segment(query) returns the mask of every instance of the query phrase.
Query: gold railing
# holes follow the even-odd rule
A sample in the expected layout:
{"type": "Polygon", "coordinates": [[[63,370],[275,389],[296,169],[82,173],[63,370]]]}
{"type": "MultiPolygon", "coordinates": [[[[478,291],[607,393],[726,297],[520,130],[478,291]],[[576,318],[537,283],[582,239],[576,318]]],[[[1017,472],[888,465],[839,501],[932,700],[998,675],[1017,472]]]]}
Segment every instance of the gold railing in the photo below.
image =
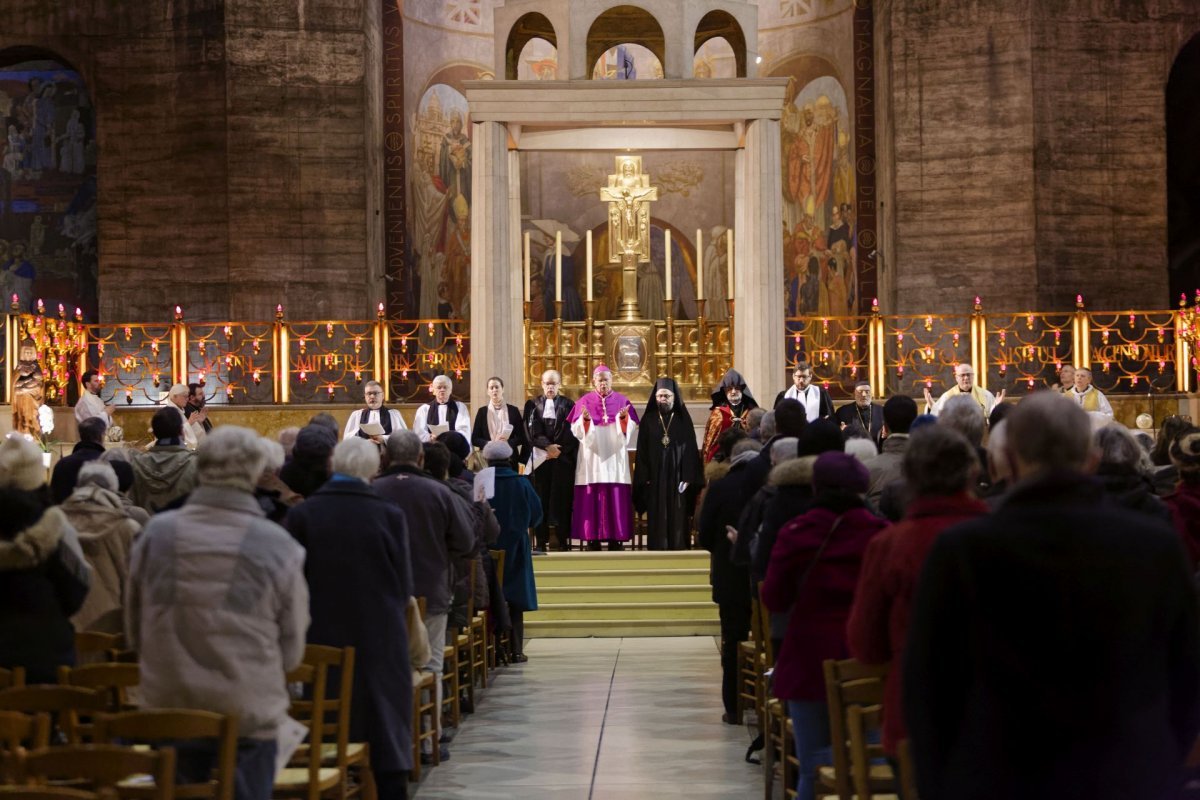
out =
{"type": "Polygon", "coordinates": [[[900,393],[918,397],[926,387],[936,394],[952,384],[955,364],[971,363],[982,386],[1014,397],[1054,384],[1064,363],[1092,368],[1095,387],[1111,395],[1194,391],[1196,362],[1193,352],[1200,335],[1200,293],[1191,308],[1182,302],[1179,310],[1087,311],[1080,296],[1074,311],[984,313],[979,297],[968,314],[884,315],[877,313],[854,317],[803,317],[786,319],[788,370],[780,379],[784,386],[790,381],[791,366],[804,359],[812,365],[815,379],[839,398],[849,397],[855,382],[869,380],[877,397],[900,393]]]}
{"type": "Polygon", "coordinates": [[[650,383],[659,375],[672,375],[687,399],[698,400],[707,398],[713,387],[733,364],[734,304],[728,299],[729,322],[710,323],[703,314],[706,301],[699,300],[697,320],[680,320],[606,321],[593,319],[594,303],[587,304],[587,313],[584,321],[561,320],[561,308],[555,309],[560,317],[546,322],[531,320],[532,303],[525,303],[525,389],[529,397],[539,395],[541,374],[552,368],[561,374],[563,390],[575,397],[590,389],[592,371],[597,364],[605,363],[612,367],[619,384],[621,376],[612,330],[629,325],[644,327],[646,352],[640,354],[642,368],[634,371],[646,374],[650,383]]]}
{"type": "Polygon", "coordinates": [[[144,406],[161,404],[172,383],[202,383],[211,404],[308,404],[361,402],[363,381],[375,379],[385,386],[389,403],[427,402],[429,385],[436,374],[449,373],[458,385],[457,394],[465,397],[469,391],[469,335],[465,323],[457,320],[386,320],[381,312],[375,320],[337,321],[288,321],[278,306],[273,321],[187,323],[180,308],[176,307],[173,322],[149,324],[93,324],[45,314],[10,314],[4,326],[4,399],[11,402],[11,372],[21,340],[33,340],[38,353],[48,403],[63,403],[73,399],[79,378],[85,370],[97,370],[103,382],[102,397],[119,405],[144,406]]]}
{"type": "MultiPolygon", "coordinates": [[[[391,403],[425,402],[433,376],[450,374],[460,397],[469,396],[470,340],[468,324],[458,320],[387,320],[381,312],[374,321],[288,321],[279,306],[272,321],[190,323],[176,306],[173,322],[146,324],[87,324],[65,313],[11,314],[5,320],[1,350],[4,400],[12,402],[12,376],[21,342],[32,338],[38,354],[48,403],[72,401],[79,377],[87,368],[100,371],[106,401],[133,406],[160,405],[171,383],[204,383],[211,403],[244,404],[358,403],[366,379],[381,382],[391,403]]],[[[790,366],[807,359],[817,380],[839,398],[849,397],[856,381],[870,380],[878,397],[898,393],[919,396],[927,386],[937,393],[951,383],[955,364],[971,363],[982,386],[1016,396],[1053,383],[1063,364],[1091,367],[1099,390],[1118,395],[1194,391],[1200,333],[1200,296],[1191,305],[1182,301],[1179,310],[1087,311],[1080,297],[1072,311],[985,313],[978,299],[969,313],[930,315],[866,315],[850,317],[802,317],[786,319],[788,369],[779,376],[780,387],[790,383],[790,366]]],[[[733,362],[733,303],[729,323],[712,324],[704,319],[646,321],[645,358],[653,374],[674,376],[689,399],[702,400],[733,362]]],[[[538,393],[541,372],[553,368],[562,373],[564,388],[576,393],[589,385],[592,367],[613,358],[611,329],[627,323],[612,321],[532,321],[526,308],[524,385],[530,395],[538,393]]],[[[776,387],[752,387],[767,397],[776,387]]]]}

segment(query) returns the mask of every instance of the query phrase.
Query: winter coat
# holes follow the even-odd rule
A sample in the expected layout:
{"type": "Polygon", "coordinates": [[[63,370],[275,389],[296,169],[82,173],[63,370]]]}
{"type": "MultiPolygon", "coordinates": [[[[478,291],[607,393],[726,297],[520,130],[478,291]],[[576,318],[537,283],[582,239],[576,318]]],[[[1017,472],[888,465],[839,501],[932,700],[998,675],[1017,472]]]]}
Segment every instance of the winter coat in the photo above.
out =
{"type": "Polygon", "coordinates": [[[963,495],[916,498],[910,506],[904,520],[885,529],[868,544],[847,629],[847,636],[851,656],[865,663],[878,664],[892,662],[885,683],[883,742],[885,752],[895,757],[899,741],[906,735],[901,711],[903,651],[911,613],[912,600],[925,559],[937,536],[951,525],[977,517],[987,512],[987,506],[979,500],[963,495]]]}
{"type": "Polygon", "coordinates": [[[142,703],[147,708],[181,707],[238,715],[240,737],[271,740],[288,713],[290,698],[281,675],[301,663],[309,620],[309,595],[303,572],[305,552],[285,529],[267,520],[253,494],[233,489],[202,486],[193,491],[182,508],[155,515],[134,544],[125,612],[127,640],[140,654],[142,703]]]}
{"type": "MultiPolygon", "coordinates": [[[[56,463],[51,476],[50,487],[54,503],[62,503],[75,488],[79,472],[84,464],[99,459],[106,449],[102,444],[80,441],[74,447],[71,454],[62,458],[56,463]]],[[[131,485],[133,478],[132,467],[127,462],[113,460],[110,464],[122,485],[131,485]]]]}
{"type": "Polygon", "coordinates": [[[453,582],[452,563],[472,553],[475,547],[473,514],[468,503],[447,485],[414,466],[399,465],[390,468],[371,483],[381,497],[396,504],[405,514],[408,524],[415,596],[426,598],[426,616],[448,613],[452,601],[453,582]]]}
{"type": "Polygon", "coordinates": [[[412,690],[406,610],[413,586],[409,548],[409,529],[403,512],[362,481],[333,479],[287,513],[286,527],[306,551],[304,571],[310,594],[311,625],[306,638],[310,643],[339,647],[353,646],[356,652],[350,724],[351,741],[368,741],[373,768],[385,772],[412,769],[412,690]]]}
{"type": "MultiPolygon", "coordinates": [[[[474,522],[475,549],[455,566],[455,608],[462,604],[464,619],[466,599],[470,596],[472,580],[474,587],[474,607],[476,611],[490,608],[489,584],[484,565],[484,559],[488,557],[488,549],[497,542],[500,532],[500,525],[490,505],[486,502],[476,502],[473,498],[473,486],[464,480],[450,479],[444,483],[471,505],[474,522]]],[[[463,619],[454,621],[460,627],[470,621],[463,619]]]]}
{"type": "Polygon", "coordinates": [[[713,602],[733,610],[742,609],[748,614],[750,607],[750,580],[748,567],[734,563],[731,543],[727,537],[726,526],[736,526],[744,503],[743,485],[748,462],[742,461],[725,468],[724,463],[712,468],[715,461],[706,466],[707,484],[697,526],[699,545],[710,552],[710,578],[713,602]]]}
{"type": "Polygon", "coordinates": [[[194,453],[181,445],[155,445],[147,451],[133,455],[131,462],[135,476],[134,484],[129,494],[133,502],[153,514],[163,510],[192,491],[197,483],[196,459],[194,453]]]}
{"type": "Polygon", "coordinates": [[[75,664],[74,630],[69,617],[79,610],[87,596],[91,577],[90,570],[78,549],[74,530],[62,510],[52,506],[38,520],[9,540],[0,540],[0,666],[7,668],[21,666],[26,669],[28,683],[57,683],[57,666],[75,664]]]}
{"type": "Polygon", "coordinates": [[[913,748],[919,792],[923,800],[1094,798],[1098,800],[1162,800],[1179,796],[1179,768],[1200,730],[1200,623],[1193,581],[1177,537],[1167,524],[1108,501],[1098,481],[1075,472],[1043,473],[1016,483],[994,513],[954,526],[937,537],[924,565],[913,603],[903,664],[903,711],[913,748]]]}
{"type": "Polygon", "coordinates": [[[540,501],[529,480],[505,466],[496,467],[495,494],[489,501],[500,524],[501,532],[497,543],[505,552],[503,591],[506,601],[517,610],[537,611],[537,597],[528,531],[541,521],[542,510],[540,501]]]}
{"type": "Polygon", "coordinates": [[[1187,552],[1191,570],[1196,571],[1200,566],[1200,483],[1180,482],[1174,493],[1167,496],[1164,500],[1170,511],[1173,524],[1187,552]]]}
{"type": "Polygon", "coordinates": [[[822,663],[827,659],[844,659],[849,657],[846,635],[846,626],[867,545],[887,523],[860,505],[841,512],[821,506],[819,497],[813,508],[784,526],[779,532],[762,589],[763,604],[774,613],[790,611],[789,621],[774,673],[774,689],[776,696],[783,700],[824,701],[826,697],[822,663]],[[823,541],[840,519],[818,561],[801,581],[823,541]]]}
{"type": "Polygon", "coordinates": [[[134,538],[143,527],[129,516],[119,495],[98,485],[78,487],[60,507],[77,531],[82,550],[93,571],[92,584],[83,606],[72,619],[75,629],[117,633],[123,632],[123,600],[128,579],[129,563],[134,538]]]}
{"type": "Polygon", "coordinates": [[[1147,478],[1134,472],[1122,470],[1113,471],[1102,465],[1097,471],[1096,476],[1102,483],[1105,493],[1120,506],[1137,511],[1167,522],[1171,522],[1171,512],[1162,499],[1155,494],[1152,482],[1147,478]]]}
{"type": "Polygon", "coordinates": [[[909,440],[909,434],[892,434],[883,440],[880,453],[866,462],[870,476],[870,480],[867,498],[870,504],[878,506],[885,487],[894,481],[903,480],[902,464],[909,440]]]}

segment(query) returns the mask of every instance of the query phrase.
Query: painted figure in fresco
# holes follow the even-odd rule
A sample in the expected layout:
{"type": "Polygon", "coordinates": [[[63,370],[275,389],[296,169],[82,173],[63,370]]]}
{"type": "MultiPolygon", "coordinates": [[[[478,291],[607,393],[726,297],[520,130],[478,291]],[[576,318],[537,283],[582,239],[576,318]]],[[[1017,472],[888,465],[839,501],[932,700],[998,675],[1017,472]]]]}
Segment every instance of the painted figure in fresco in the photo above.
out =
{"type": "Polygon", "coordinates": [[[8,124],[7,145],[2,167],[10,174],[12,180],[18,180],[22,175],[26,154],[25,141],[15,124],[8,124]]]}
{"type": "Polygon", "coordinates": [[[453,224],[447,235],[445,250],[445,274],[446,298],[451,308],[451,317],[466,320],[470,289],[470,215],[467,199],[460,194],[452,201],[453,224]]]}
{"type": "Polygon", "coordinates": [[[29,254],[35,256],[41,254],[45,239],[46,227],[43,221],[42,215],[38,214],[34,218],[30,225],[29,234],[29,254]]]}
{"type": "Polygon", "coordinates": [[[850,228],[843,217],[841,207],[835,204],[831,211],[832,217],[832,221],[826,236],[826,245],[831,251],[835,243],[841,241],[849,245],[851,238],[851,233],[850,228]]]}
{"type": "Polygon", "coordinates": [[[836,113],[828,96],[822,94],[817,100],[814,109],[812,126],[807,130],[812,168],[812,186],[811,193],[814,203],[814,220],[818,228],[824,228],[830,216],[829,210],[832,202],[832,185],[836,138],[837,120],[836,113]]]}
{"type": "Polygon", "coordinates": [[[448,205],[448,195],[437,188],[426,159],[417,158],[417,176],[412,183],[413,201],[412,205],[413,233],[412,243],[420,282],[420,289],[418,309],[420,318],[428,319],[437,317],[437,284],[444,279],[445,254],[436,251],[441,240],[446,220],[445,216],[448,205]]]}
{"type": "Polygon", "coordinates": [[[55,140],[56,96],[56,85],[52,82],[47,82],[42,88],[35,105],[31,143],[32,147],[31,158],[33,171],[39,172],[55,168],[56,164],[54,145],[55,140]]]}
{"type": "Polygon", "coordinates": [[[727,294],[728,248],[726,241],[727,229],[723,226],[714,226],[709,233],[708,240],[705,244],[704,271],[704,290],[706,299],[705,314],[708,320],[714,322],[723,322],[728,320],[727,294]]]}
{"type": "Polygon", "coordinates": [[[24,242],[13,242],[11,246],[11,255],[8,261],[3,265],[3,272],[6,284],[6,299],[11,299],[11,295],[16,294],[18,298],[18,305],[21,310],[30,310],[32,306],[33,282],[36,276],[35,266],[25,258],[26,246],[24,242]]]}
{"type": "Polygon", "coordinates": [[[448,196],[452,200],[458,196],[464,196],[469,205],[471,198],[471,167],[472,163],[471,144],[468,136],[463,133],[463,116],[455,111],[450,118],[450,129],[442,138],[440,150],[438,174],[448,196]]]}
{"type": "Polygon", "coordinates": [[[80,117],[80,110],[76,108],[72,110],[63,135],[57,140],[61,142],[59,165],[60,171],[65,173],[80,174],[85,170],[85,129],[80,117]]]}
{"type": "Polygon", "coordinates": [[[663,278],[656,263],[651,261],[638,265],[638,273],[637,292],[639,309],[643,317],[647,319],[664,319],[666,314],[664,298],[665,294],[663,278]]]}

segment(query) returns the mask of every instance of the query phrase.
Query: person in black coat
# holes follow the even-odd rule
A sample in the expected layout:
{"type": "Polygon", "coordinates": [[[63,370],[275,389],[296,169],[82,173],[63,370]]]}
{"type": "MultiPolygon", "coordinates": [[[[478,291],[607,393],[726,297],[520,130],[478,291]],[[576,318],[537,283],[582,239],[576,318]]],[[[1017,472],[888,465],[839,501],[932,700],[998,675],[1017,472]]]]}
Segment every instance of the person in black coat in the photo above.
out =
{"type": "Polygon", "coordinates": [[[914,599],[904,663],[904,710],[913,748],[919,792],[923,800],[1074,797],[1151,800],[1179,797],[1180,768],[1200,730],[1200,622],[1192,577],[1179,540],[1168,525],[1106,499],[1101,484],[1083,471],[1093,454],[1088,416],[1080,407],[1048,392],[1026,397],[1006,420],[1006,451],[1015,468],[1015,484],[993,514],[952,527],[938,537],[928,557],[914,599]]]}
{"type": "Polygon", "coordinates": [[[703,481],[703,471],[693,423],[681,396],[677,383],[672,378],[659,378],[638,427],[637,452],[632,488],[634,506],[637,513],[647,513],[647,537],[649,550],[674,550],[689,549],[692,512],[703,481]]]}
{"type": "Polygon", "coordinates": [[[882,407],[871,403],[872,389],[868,382],[860,381],[854,386],[854,402],[843,405],[835,413],[835,419],[842,427],[844,436],[848,438],[855,436],[866,438],[875,443],[877,452],[881,445],[884,425],[882,407]]]}
{"type": "Polygon", "coordinates": [[[516,472],[519,464],[526,461],[529,455],[528,436],[520,412],[514,405],[504,403],[504,385],[502,379],[492,376],[487,381],[488,402],[478,409],[474,421],[471,438],[471,445],[481,450],[491,441],[507,441],[513,451],[509,466],[516,472]]]}
{"type": "Polygon", "coordinates": [[[77,535],[60,508],[48,506],[40,448],[30,442],[15,436],[0,443],[0,668],[25,667],[27,683],[56,683],[58,666],[75,664],[74,628],[69,618],[81,608],[90,587],[91,573],[80,548],[77,535]]]}
{"type": "MultiPolygon", "coordinates": [[[[535,549],[545,552],[549,547],[550,527],[554,526],[559,550],[569,550],[576,461],[579,445],[566,420],[574,405],[573,401],[560,394],[561,376],[556,370],[547,370],[541,377],[543,395],[527,402],[524,411],[525,423],[531,447],[546,452],[546,458],[533,468],[532,479],[544,511],[541,521],[535,530],[535,549]]],[[[530,464],[532,468],[539,454],[535,452],[530,464]]]]}
{"type": "MultiPolygon", "coordinates": [[[[379,448],[365,439],[350,437],[337,445],[332,456],[332,477],[305,501],[289,511],[285,526],[306,550],[305,574],[309,587],[311,622],[306,640],[314,644],[355,648],[354,683],[349,734],[352,741],[367,741],[380,798],[406,798],[408,770],[412,768],[412,675],[409,658],[406,612],[413,587],[406,516],[395,504],[384,500],[368,482],[379,469],[379,448]]],[[[330,684],[335,686],[339,678],[331,673],[330,684]]]]}
{"type": "MultiPolygon", "coordinates": [[[[53,502],[59,504],[66,500],[74,490],[79,472],[83,464],[99,458],[105,451],[104,438],[108,425],[103,417],[90,417],[78,425],[80,440],[73,449],[71,454],[60,459],[56,464],[52,473],[50,487],[53,502]]],[[[109,462],[120,481],[133,482],[133,469],[128,463],[120,461],[109,462]]]]}
{"type": "Polygon", "coordinates": [[[291,456],[280,469],[279,477],[291,490],[304,497],[311,495],[329,479],[329,460],[337,441],[337,431],[323,424],[311,422],[298,432],[291,456]]]}
{"type": "Polygon", "coordinates": [[[711,553],[710,577],[713,601],[718,605],[722,639],[722,696],[725,712],[722,719],[729,724],[738,725],[738,645],[748,637],[751,617],[749,569],[733,562],[732,545],[727,536],[727,526],[736,526],[744,501],[744,481],[746,467],[762,444],[748,439],[737,427],[722,433],[718,447],[719,454],[725,444],[732,443],[729,460],[714,468],[711,461],[708,470],[713,478],[707,487],[697,524],[699,544],[711,553]]]}

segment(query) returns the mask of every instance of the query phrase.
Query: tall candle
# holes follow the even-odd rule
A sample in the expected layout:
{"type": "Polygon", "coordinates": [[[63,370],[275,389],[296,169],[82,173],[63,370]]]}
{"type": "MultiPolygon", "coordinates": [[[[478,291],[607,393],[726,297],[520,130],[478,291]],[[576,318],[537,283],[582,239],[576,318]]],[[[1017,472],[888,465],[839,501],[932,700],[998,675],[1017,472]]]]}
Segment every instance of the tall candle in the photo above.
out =
{"type": "Polygon", "coordinates": [[[703,277],[704,275],[702,230],[697,228],[696,237],[696,251],[697,255],[696,264],[697,288],[697,300],[705,300],[703,277]]]}
{"type": "Polygon", "coordinates": [[[531,302],[531,246],[530,231],[524,232],[523,253],[524,281],[524,298],[525,302],[531,302]]]}
{"type": "MultiPolygon", "coordinates": [[[[672,297],[672,272],[671,268],[672,264],[671,247],[671,232],[668,228],[664,233],[665,261],[665,298],[668,302],[668,308],[672,297]]],[[[667,316],[672,316],[669,310],[667,316]]]]}
{"type": "Polygon", "coordinates": [[[555,302],[562,302],[562,236],[561,231],[557,231],[555,237],[555,302]]]}
{"type": "Polygon", "coordinates": [[[592,241],[592,231],[589,229],[586,233],[586,300],[589,302],[593,301],[593,264],[592,241]]]}
{"type": "Polygon", "coordinates": [[[734,233],[733,229],[729,229],[726,234],[727,238],[728,279],[727,288],[727,298],[734,298],[734,233]]]}

